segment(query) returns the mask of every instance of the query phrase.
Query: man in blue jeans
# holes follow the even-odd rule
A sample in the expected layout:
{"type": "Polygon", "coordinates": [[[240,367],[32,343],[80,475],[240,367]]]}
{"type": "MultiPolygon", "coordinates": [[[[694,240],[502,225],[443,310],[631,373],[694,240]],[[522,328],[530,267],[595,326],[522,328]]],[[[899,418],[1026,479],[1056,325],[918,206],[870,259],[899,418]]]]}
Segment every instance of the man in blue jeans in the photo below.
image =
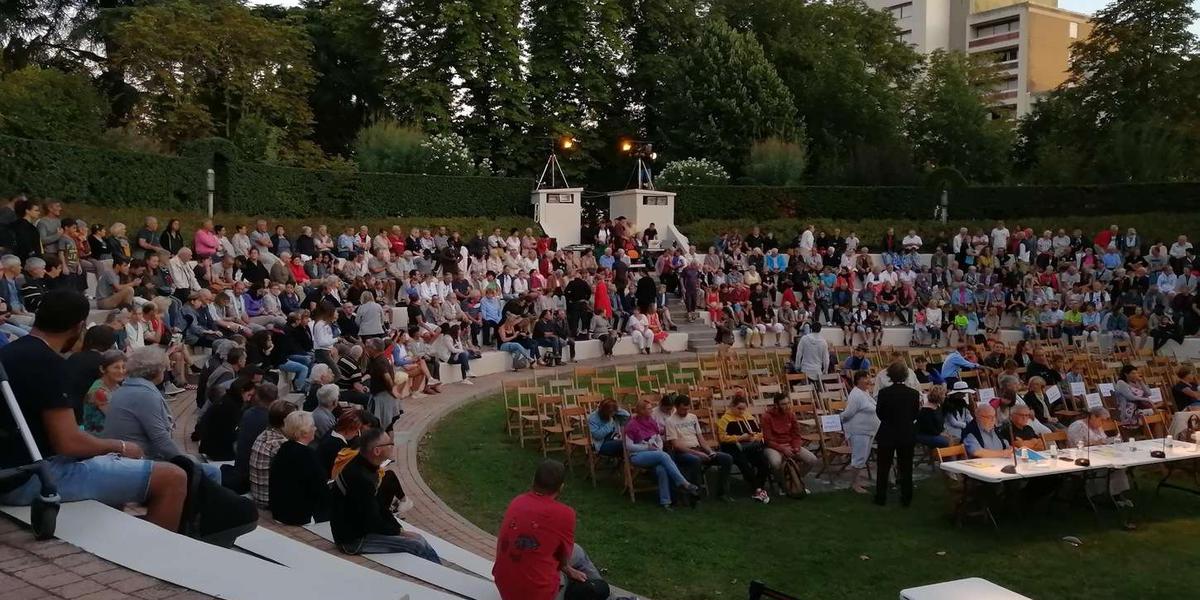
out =
{"type": "Polygon", "coordinates": [[[350,554],[410,553],[440,565],[439,556],[423,537],[416,533],[405,531],[390,510],[377,499],[380,479],[379,471],[384,461],[389,459],[394,449],[394,444],[386,432],[380,429],[373,428],[363,430],[359,437],[359,452],[334,479],[332,508],[330,523],[334,540],[341,551],[350,554]]]}
{"type": "Polygon", "coordinates": [[[717,498],[733,500],[727,496],[729,476],[733,462],[731,455],[712,449],[706,441],[700,429],[698,419],[695,414],[690,413],[691,404],[689,396],[679,394],[674,400],[674,413],[665,419],[665,438],[669,446],[673,458],[689,481],[705,488],[704,468],[708,466],[717,466],[716,493],[717,498]]]}
{"type": "MultiPolygon", "coordinates": [[[[0,349],[0,362],[6,371],[20,410],[27,422],[34,441],[56,479],[59,497],[65,502],[92,500],[115,506],[131,503],[145,504],[147,510],[146,519],[168,530],[178,531],[188,482],[183,469],[169,463],[143,460],[143,449],[134,443],[96,438],[80,429],[66,389],[65,360],[60,353],[73,348],[84,332],[89,306],[87,299],[75,290],[55,290],[44,295],[30,334],[0,349]]],[[[6,404],[0,405],[0,468],[9,468],[32,463],[32,457],[17,432],[16,421],[6,404]]],[[[0,505],[30,505],[40,492],[40,483],[35,476],[26,480],[0,486],[0,505]]]]}

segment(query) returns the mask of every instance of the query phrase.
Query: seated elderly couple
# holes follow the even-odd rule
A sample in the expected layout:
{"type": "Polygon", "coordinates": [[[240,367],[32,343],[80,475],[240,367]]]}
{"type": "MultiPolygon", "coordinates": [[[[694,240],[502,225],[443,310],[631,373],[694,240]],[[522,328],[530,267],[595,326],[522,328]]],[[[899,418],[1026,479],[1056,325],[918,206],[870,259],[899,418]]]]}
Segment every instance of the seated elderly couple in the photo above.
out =
{"type": "MultiPolygon", "coordinates": [[[[964,427],[961,437],[969,458],[1011,458],[1015,450],[1023,448],[1038,451],[1047,449],[1045,440],[1034,428],[1035,417],[1032,409],[1024,404],[1011,407],[1008,423],[998,423],[997,409],[986,403],[981,403],[975,408],[973,421],[964,427]]],[[[1074,421],[1067,429],[1068,443],[1073,447],[1101,446],[1120,442],[1120,438],[1108,434],[1105,427],[1111,424],[1110,413],[1103,406],[1088,410],[1086,417],[1074,421]]],[[[1104,477],[1086,477],[1086,492],[1091,498],[1107,496],[1119,508],[1132,508],[1133,504],[1127,495],[1130,485],[1128,475],[1124,469],[1113,469],[1104,477]]],[[[1043,476],[1028,479],[1022,493],[1022,499],[1029,502],[1058,490],[1061,477],[1043,476]]]]}
{"type": "Polygon", "coordinates": [[[594,450],[602,456],[619,457],[626,451],[633,466],[654,470],[658,482],[659,504],[669,510],[673,504],[672,485],[675,491],[674,503],[692,505],[708,492],[704,472],[707,467],[717,467],[715,497],[731,502],[728,481],[732,465],[736,463],[744,479],[753,490],[752,499],[764,503],[769,502],[768,480],[784,481],[781,472],[786,461],[796,461],[800,480],[819,460],[805,447],[789,398],[783,394],[776,395],[774,406],[764,412],[762,425],[751,412],[744,391],[735,394],[726,411],[716,424],[717,446],[713,446],[706,439],[688,395],[665,394],[656,409],[649,400],[638,400],[632,415],[611,398],[604,400],[588,419],[594,450]]]}

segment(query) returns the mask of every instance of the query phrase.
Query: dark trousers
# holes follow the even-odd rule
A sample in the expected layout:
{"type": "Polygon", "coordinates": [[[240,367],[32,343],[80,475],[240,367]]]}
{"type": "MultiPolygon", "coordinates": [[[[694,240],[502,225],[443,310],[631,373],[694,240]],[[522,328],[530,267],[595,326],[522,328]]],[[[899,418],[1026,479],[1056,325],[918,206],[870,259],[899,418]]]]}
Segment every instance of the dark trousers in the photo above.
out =
{"type": "Polygon", "coordinates": [[[894,459],[897,469],[900,488],[902,505],[907,506],[911,503],[913,492],[912,470],[913,466],[914,445],[910,444],[896,446],[879,444],[877,450],[877,477],[875,502],[879,504],[885,504],[888,492],[888,482],[894,459]]]}
{"type": "MultiPolygon", "coordinates": [[[[733,464],[736,464],[744,479],[750,487],[756,490],[762,488],[766,485],[766,477],[769,472],[769,465],[765,453],[765,447],[759,441],[746,444],[734,443],[720,443],[720,451],[731,456],[733,464]]],[[[911,448],[910,450],[910,464],[911,462],[911,448]]]]}
{"type": "Polygon", "coordinates": [[[599,339],[602,343],[604,356],[611,356],[615,345],[618,340],[617,336],[614,332],[613,334],[599,336],[599,339]]]}
{"type": "Polygon", "coordinates": [[[498,329],[499,323],[483,319],[481,333],[482,337],[481,344],[483,346],[490,346],[492,343],[492,336],[498,329]]]}
{"type": "Polygon", "coordinates": [[[591,314],[588,305],[586,301],[577,301],[569,303],[566,315],[569,333],[572,338],[575,338],[581,330],[586,331],[590,325],[591,314]]]}

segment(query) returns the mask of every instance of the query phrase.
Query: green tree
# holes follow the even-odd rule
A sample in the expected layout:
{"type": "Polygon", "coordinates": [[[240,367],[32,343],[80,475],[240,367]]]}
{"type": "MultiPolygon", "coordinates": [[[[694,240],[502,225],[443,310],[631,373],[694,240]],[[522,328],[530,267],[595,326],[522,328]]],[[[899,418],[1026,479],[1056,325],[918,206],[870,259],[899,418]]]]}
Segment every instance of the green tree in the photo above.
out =
{"type": "Polygon", "coordinates": [[[660,97],[662,104],[657,107],[660,133],[651,138],[669,140],[663,151],[669,156],[705,155],[740,174],[754,140],[768,137],[793,138],[799,129],[791,94],[783,84],[774,68],[766,59],[760,46],[748,35],[736,32],[720,19],[705,20],[699,35],[674,57],[679,72],[664,85],[660,97]]]}
{"type": "Polygon", "coordinates": [[[999,78],[997,69],[984,58],[972,58],[961,52],[949,52],[939,49],[930,54],[926,72],[913,88],[905,116],[907,134],[912,142],[916,161],[924,170],[948,167],[956,169],[970,181],[993,182],[1002,179],[1008,172],[1008,160],[1013,137],[1011,123],[992,119],[988,107],[994,99],[999,78]]]}
{"type": "Polygon", "coordinates": [[[282,131],[284,145],[295,145],[307,135],[312,115],[306,99],[313,78],[307,41],[299,28],[261,18],[232,0],[177,1],[141,8],[115,31],[120,51],[113,59],[148,95],[141,108],[148,122],[161,139],[173,145],[212,133],[233,139],[241,119],[252,114],[282,131]]]}
{"type": "Polygon", "coordinates": [[[395,28],[395,17],[386,10],[382,0],[308,0],[303,11],[305,28],[313,48],[312,59],[316,77],[308,99],[314,117],[312,139],[328,153],[348,154],[361,128],[389,113],[389,100],[399,72],[387,51],[388,37],[395,28]]]}
{"type": "Polygon", "coordinates": [[[801,2],[794,0],[714,0],[712,9],[741,31],[753,33],[790,92],[809,137],[810,172],[820,181],[850,183],[893,183],[891,176],[907,169],[901,125],[902,99],[918,72],[920,57],[906,44],[898,39],[899,32],[891,15],[868,9],[858,0],[831,0],[827,2],[801,2]]]}
{"type": "Polygon", "coordinates": [[[397,3],[393,12],[396,26],[390,30],[387,40],[389,55],[397,62],[400,72],[390,95],[393,115],[398,121],[417,124],[425,131],[446,132],[452,124],[455,100],[455,46],[461,33],[449,17],[457,11],[451,9],[450,3],[437,0],[409,0],[397,3]]]}
{"type": "Polygon", "coordinates": [[[564,170],[572,177],[599,164],[594,155],[605,152],[605,144],[596,134],[600,122],[605,119],[615,98],[619,95],[621,61],[627,50],[622,36],[623,12],[615,0],[531,0],[529,6],[531,25],[528,32],[530,105],[532,117],[530,132],[534,139],[572,135],[577,137],[582,149],[561,157],[564,170]]]}
{"type": "Polygon", "coordinates": [[[87,78],[81,75],[34,67],[27,67],[0,77],[0,132],[20,137],[67,142],[91,143],[101,135],[108,107],[106,101],[87,78]]]}
{"type": "Polygon", "coordinates": [[[1189,29],[1199,15],[1189,0],[1117,0],[1094,15],[1091,35],[1073,45],[1068,80],[1035,106],[1034,112],[1021,123],[1016,162],[1033,181],[1054,181],[1063,151],[1073,156],[1078,178],[1094,182],[1146,181],[1200,177],[1200,163],[1194,158],[1200,149],[1200,118],[1194,109],[1200,94],[1200,64],[1195,60],[1200,49],[1196,35],[1189,29]]]}
{"type": "Polygon", "coordinates": [[[458,127],[477,155],[490,160],[497,170],[506,174],[528,173],[533,170],[527,131],[530,119],[528,86],[522,75],[520,22],[522,17],[520,0],[462,0],[442,4],[443,15],[456,33],[454,56],[457,74],[462,80],[463,102],[467,110],[458,127]]]}
{"type": "Polygon", "coordinates": [[[698,34],[701,26],[696,12],[697,4],[694,0],[623,0],[625,13],[628,18],[629,55],[624,64],[629,73],[625,88],[626,108],[632,117],[629,124],[638,126],[639,131],[622,131],[622,136],[643,132],[652,140],[668,146],[660,120],[664,117],[662,110],[665,105],[666,86],[681,72],[676,58],[698,34]]]}
{"type": "Polygon", "coordinates": [[[771,138],[755,142],[751,148],[746,170],[746,175],[758,185],[785,186],[796,186],[802,184],[807,163],[807,150],[802,142],[788,141],[776,138],[771,138]]]}
{"type": "Polygon", "coordinates": [[[419,129],[387,121],[382,121],[360,130],[354,145],[354,159],[360,171],[371,172],[422,173],[428,161],[428,151],[424,146],[425,136],[419,129]]]}

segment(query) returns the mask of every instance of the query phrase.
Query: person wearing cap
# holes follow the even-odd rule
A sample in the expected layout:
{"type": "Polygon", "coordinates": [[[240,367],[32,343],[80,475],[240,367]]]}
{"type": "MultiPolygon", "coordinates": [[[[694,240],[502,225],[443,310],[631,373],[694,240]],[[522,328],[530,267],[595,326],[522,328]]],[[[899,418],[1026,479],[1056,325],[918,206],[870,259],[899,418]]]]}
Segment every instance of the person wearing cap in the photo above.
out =
{"type": "Polygon", "coordinates": [[[871,367],[871,361],[865,356],[869,348],[864,344],[860,344],[853,349],[852,355],[843,362],[842,374],[845,379],[853,384],[853,377],[856,371],[869,371],[871,367]]]}

